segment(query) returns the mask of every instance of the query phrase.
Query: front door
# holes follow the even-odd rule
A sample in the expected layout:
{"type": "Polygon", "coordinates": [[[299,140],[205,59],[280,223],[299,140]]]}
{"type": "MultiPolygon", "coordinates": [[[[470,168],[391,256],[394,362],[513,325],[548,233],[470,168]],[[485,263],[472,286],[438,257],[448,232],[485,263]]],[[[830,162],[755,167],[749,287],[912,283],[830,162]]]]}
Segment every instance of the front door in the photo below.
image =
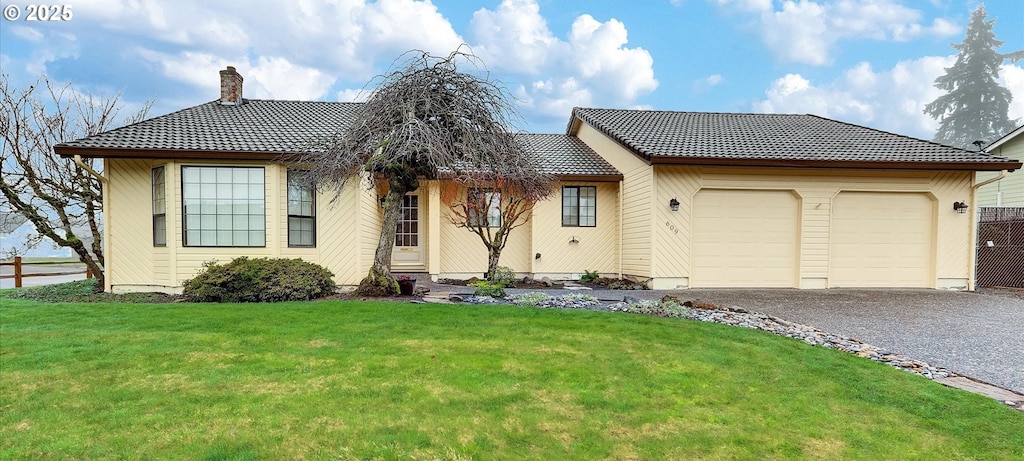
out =
{"type": "Polygon", "coordinates": [[[425,269],[422,232],[422,226],[420,220],[421,213],[419,195],[415,194],[408,194],[404,196],[400,215],[396,229],[396,239],[392,259],[392,269],[397,272],[406,271],[420,271],[425,269]]]}

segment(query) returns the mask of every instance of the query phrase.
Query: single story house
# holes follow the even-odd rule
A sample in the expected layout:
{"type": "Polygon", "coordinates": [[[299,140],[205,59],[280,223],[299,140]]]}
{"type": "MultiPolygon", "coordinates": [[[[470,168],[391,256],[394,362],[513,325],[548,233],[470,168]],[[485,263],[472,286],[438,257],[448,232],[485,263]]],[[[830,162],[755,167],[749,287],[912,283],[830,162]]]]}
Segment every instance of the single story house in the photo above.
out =
{"type": "MultiPolygon", "coordinates": [[[[585,271],[644,280],[653,288],[724,287],[910,287],[972,289],[975,223],[964,211],[975,202],[977,172],[1020,169],[1021,162],[983,152],[972,152],[811,115],[740,114],[575,108],[564,134],[524,134],[519,137],[544,169],[560,178],[554,196],[536,205],[530,223],[514,230],[500,262],[521,274],[571,280],[585,271]]],[[[57,155],[103,158],[107,291],[176,291],[209,260],[225,261],[238,256],[302,258],[330,268],[339,284],[356,285],[370,268],[382,220],[378,196],[364,181],[353,181],[336,199],[320,196],[294,182],[279,155],[296,151],[312,136],[332,133],[351,120],[358,103],[258,100],[242,98],[242,77],[231,67],[221,72],[221,99],[54,147],[57,155]]],[[[406,196],[393,259],[393,270],[427,273],[435,279],[480,276],[486,269],[487,253],[475,234],[449,224],[439,181],[423,181],[419,190],[406,196]]]]}
{"type": "MultiPolygon", "coordinates": [[[[993,182],[983,185],[978,189],[977,206],[982,207],[1024,207],[1024,173],[1017,172],[1014,174],[1002,175],[1002,173],[980,173],[978,181],[994,180],[993,182]]],[[[990,154],[1020,159],[1024,159],[1024,126],[1021,126],[985,147],[984,151],[990,154]]]]}

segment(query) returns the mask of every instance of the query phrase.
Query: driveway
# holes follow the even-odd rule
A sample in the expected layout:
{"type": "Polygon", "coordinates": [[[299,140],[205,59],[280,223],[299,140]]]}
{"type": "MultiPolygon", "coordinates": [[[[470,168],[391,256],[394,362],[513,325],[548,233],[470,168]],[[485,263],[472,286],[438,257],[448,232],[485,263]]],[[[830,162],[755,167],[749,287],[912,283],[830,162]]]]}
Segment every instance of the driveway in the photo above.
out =
{"type": "Polygon", "coordinates": [[[1015,296],[1011,293],[994,294],[932,290],[861,290],[847,289],[813,290],[777,289],[769,290],[726,290],[692,289],[673,293],[683,300],[702,300],[729,307],[740,307],[860,340],[867,343],[1020,393],[1024,393],[1024,297],[1015,296]]]}

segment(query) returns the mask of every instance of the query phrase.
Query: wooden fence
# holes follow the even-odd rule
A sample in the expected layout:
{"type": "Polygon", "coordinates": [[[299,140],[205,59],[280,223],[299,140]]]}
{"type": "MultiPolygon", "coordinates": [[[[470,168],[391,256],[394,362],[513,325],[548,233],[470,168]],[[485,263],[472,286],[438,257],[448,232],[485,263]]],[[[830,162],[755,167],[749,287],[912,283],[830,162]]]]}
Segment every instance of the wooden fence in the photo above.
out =
{"type": "Polygon", "coordinates": [[[23,262],[21,257],[14,257],[13,261],[6,261],[0,262],[0,266],[14,266],[14,271],[13,275],[2,275],[0,278],[13,278],[15,281],[15,288],[21,288],[23,278],[28,277],[38,277],[55,276],[85,274],[87,279],[93,278],[93,275],[88,267],[84,269],[77,269],[73,271],[30,273],[24,273],[23,266],[40,266],[49,265],[70,264],[66,261],[52,261],[27,263],[23,262]]]}

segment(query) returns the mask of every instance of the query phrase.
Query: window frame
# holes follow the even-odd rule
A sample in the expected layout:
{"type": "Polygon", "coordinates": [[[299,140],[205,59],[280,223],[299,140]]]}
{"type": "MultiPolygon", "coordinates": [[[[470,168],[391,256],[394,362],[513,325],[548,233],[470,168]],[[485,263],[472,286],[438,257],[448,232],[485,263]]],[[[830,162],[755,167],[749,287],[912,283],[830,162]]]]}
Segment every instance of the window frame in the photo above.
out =
{"type": "Polygon", "coordinates": [[[597,223],[597,186],[562,186],[562,201],[561,205],[562,213],[562,227],[596,227],[597,223]],[[592,215],[585,216],[593,219],[592,224],[582,224],[584,216],[582,212],[583,210],[580,204],[581,190],[590,190],[593,192],[589,196],[593,198],[593,206],[584,208],[593,209],[592,215]],[[567,197],[566,190],[575,190],[575,194],[567,197]],[[572,211],[575,211],[575,223],[572,222],[572,211]],[[568,198],[571,203],[566,203],[568,198]]]}
{"type": "MultiPolygon", "coordinates": [[[[181,165],[180,169],[181,205],[181,212],[182,246],[192,248],[267,248],[267,195],[266,166],[228,165],[181,165]],[[225,169],[234,170],[238,169],[255,170],[260,170],[262,181],[260,204],[263,212],[259,215],[251,213],[241,214],[200,213],[188,214],[188,207],[193,199],[186,189],[186,169],[194,168],[198,170],[208,169],[217,170],[225,169]],[[232,218],[244,216],[250,221],[248,226],[243,230],[250,233],[257,232],[262,235],[262,244],[234,245],[234,236],[232,236],[232,244],[206,244],[189,242],[189,217],[199,215],[201,221],[203,217],[210,216],[217,222],[221,216],[228,216],[232,218]],[[257,216],[261,220],[261,225],[259,229],[252,229],[252,219],[257,216]]],[[[226,231],[235,232],[235,228],[221,229],[215,224],[212,229],[205,229],[201,224],[198,232],[215,232],[226,231]]],[[[211,204],[206,205],[220,207],[225,206],[221,201],[226,199],[218,197],[216,192],[211,204]]],[[[219,190],[221,185],[220,181],[214,181],[215,190],[219,190]]],[[[255,183],[243,183],[252,187],[255,183]]],[[[254,200],[246,198],[246,202],[254,200]]],[[[231,203],[232,208],[237,204],[231,203]]],[[[204,183],[200,182],[200,189],[204,183]]],[[[200,209],[204,205],[199,203],[200,209]]],[[[203,197],[199,197],[200,203],[203,197]]]]}
{"type": "Polygon", "coordinates": [[[159,165],[151,169],[151,201],[152,223],[152,242],[154,247],[167,247],[166,202],[166,174],[165,165],[159,165]],[[159,182],[156,180],[159,172],[159,182]]]}
{"type": "MultiPolygon", "coordinates": [[[[309,214],[292,214],[292,202],[298,202],[301,209],[303,201],[301,197],[294,200],[292,196],[293,186],[293,179],[303,174],[303,170],[297,169],[287,169],[286,174],[286,204],[287,220],[286,227],[288,247],[297,248],[315,248],[317,244],[317,237],[316,204],[315,189],[310,185],[304,185],[297,179],[294,180],[299,188],[308,190],[309,196],[309,214]],[[310,222],[310,244],[297,243],[293,243],[292,234],[292,219],[307,220],[310,222]]],[[[297,229],[296,232],[305,232],[305,229],[297,229]]]]}
{"type": "Polygon", "coordinates": [[[472,188],[467,190],[467,218],[472,226],[477,227],[500,228],[503,220],[501,204],[501,192],[493,189],[485,188],[472,188]],[[475,202],[480,205],[488,205],[483,218],[478,213],[480,207],[472,207],[471,204],[475,202]],[[482,226],[484,218],[486,221],[486,226],[482,226]],[[496,197],[496,201],[491,197],[496,197]]]}

